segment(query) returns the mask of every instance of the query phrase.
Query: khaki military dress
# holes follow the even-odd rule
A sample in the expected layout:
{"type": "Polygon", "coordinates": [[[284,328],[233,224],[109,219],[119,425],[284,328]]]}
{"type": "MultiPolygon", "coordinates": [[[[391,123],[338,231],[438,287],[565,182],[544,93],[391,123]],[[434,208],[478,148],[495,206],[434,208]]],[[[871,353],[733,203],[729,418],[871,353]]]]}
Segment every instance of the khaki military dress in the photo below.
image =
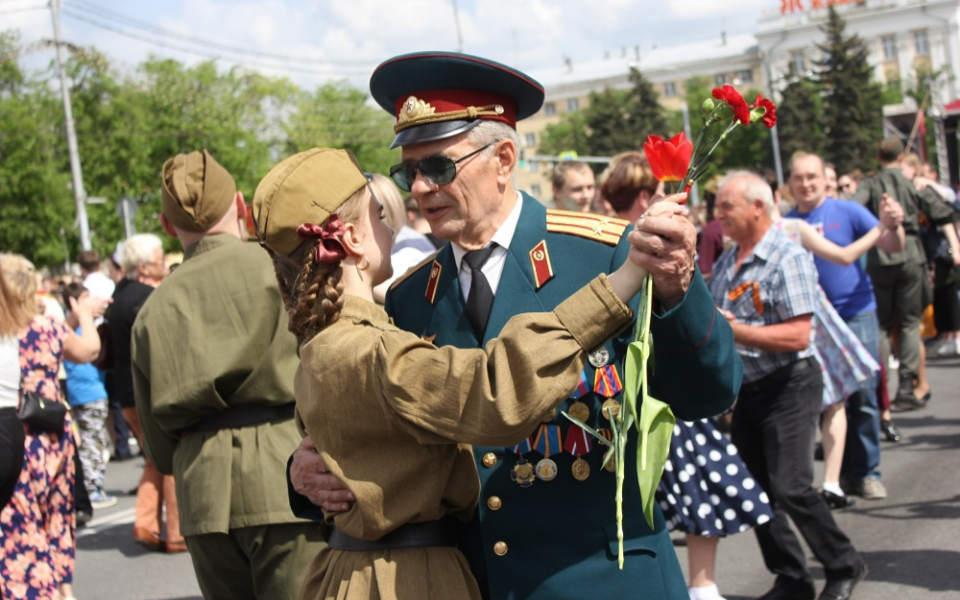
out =
{"type": "MultiPolygon", "coordinates": [[[[295,384],[296,405],[304,426],[329,468],[357,498],[350,511],[327,516],[327,522],[354,538],[374,541],[408,523],[436,521],[449,516],[465,522],[472,517],[481,488],[470,444],[516,445],[576,387],[588,351],[602,344],[630,323],[633,312],[616,297],[602,274],[549,313],[518,314],[485,349],[439,348],[392,325],[382,307],[348,295],[338,321],[304,345],[295,384]]],[[[457,600],[481,598],[465,558],[453,547],[438,546],[367,551],[322,550],[314,561],[304,583],[300,600],[339,599],[457,600]]]]}

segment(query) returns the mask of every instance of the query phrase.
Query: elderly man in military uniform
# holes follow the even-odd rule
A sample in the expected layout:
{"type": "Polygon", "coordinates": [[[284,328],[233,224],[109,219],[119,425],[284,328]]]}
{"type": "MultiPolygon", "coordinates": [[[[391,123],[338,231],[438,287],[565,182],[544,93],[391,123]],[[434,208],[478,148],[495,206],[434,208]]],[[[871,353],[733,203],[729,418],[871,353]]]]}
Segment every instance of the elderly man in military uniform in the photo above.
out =
{"type": "MultiPolygon", "coordinates": [[[[515,122],[533,114],[543,105],[543,88],[523,73],[485,59],[453,53],[419,53],[386,60],[373,74],[370,90],[379,105],[397,117],[393,147],[402,146],[402,162],[390,169],[395,183],[412,194],[435,235],[452,242],[393,284],[385,305],[397,325],[441,346],[478,347],[493,339],[512,315],[552,309],[599,272],[612,272],[627,256],[632,243],[644,252],[643,265],[654,277],[656,313],[651,327],[656,344],[656,363],[651,385],[653,395],[669,403],[678,418],[695,419],[723,412],[737,395],[742,367],[733,345],[730,327],[718,314],[694,262],[695,230],[686,218],[647,216],[633,232],[626,221],[583,213],[552,210],[512,186],[519,152],[515,122]]],[[[557,412],[546,415],[527,441],[513,447],[474,448],[482,485],[478,514],[460,535],[459,543],[486,598],[541,599],[624,597],[687,599],[687,588],[658,508],[652,530],[642,516],[635,462],[635,435],[628,448],[624,500],[625,570],[617,571],[617,526],[614,511],[615,476],[602,461],[604,450],[557,412]]],[[[570,399],[559,407],[595,428],[610,430],[600,406],[619,407],[623,384],[623,360],[631,331],[595,349],[570,399]]],[[[352,496],[330,479],[306,440],[290,463],[291,504],[300,515],[319,515],[311,500],[329,510],[348,510],[352,496]]]]}
{"type": "Polygon", "coordinates": [[[298,362],[295,337],[286,329],[288,321],[268,254],[255,244],[242,242],[246,206],[230,175],[207,151],[179,154],[165,162],[162,174],[162,220],[165,230],[182,241],[185,261],[141,309],[133,330],[133,369],[136,400],[147,454],[161,472],[175,475],[183,534],[205,599],[296,599],[309,563],[324,544],[317,526],[294,517],[287,501],[284,464],[300,438],[294,422],[293,378],[298,362]]]}

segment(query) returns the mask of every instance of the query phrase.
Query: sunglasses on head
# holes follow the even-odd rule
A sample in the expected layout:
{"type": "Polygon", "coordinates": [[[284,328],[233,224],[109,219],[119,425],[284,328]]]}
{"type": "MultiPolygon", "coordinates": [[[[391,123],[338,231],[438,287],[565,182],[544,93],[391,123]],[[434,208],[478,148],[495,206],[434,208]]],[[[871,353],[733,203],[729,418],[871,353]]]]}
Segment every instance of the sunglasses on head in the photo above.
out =
{"type": "Polygon", "coordinates": [[[410,192],[418,171],[426,180],[435,185],[446,185],[455,180],[457,173],[457,164],[485,150],[496,142],[496,140],[456,160],[442,155],[437,155],[426,157],[417,161],[399,163],[391,167],[390,176],[402,191],[410,192]]]}

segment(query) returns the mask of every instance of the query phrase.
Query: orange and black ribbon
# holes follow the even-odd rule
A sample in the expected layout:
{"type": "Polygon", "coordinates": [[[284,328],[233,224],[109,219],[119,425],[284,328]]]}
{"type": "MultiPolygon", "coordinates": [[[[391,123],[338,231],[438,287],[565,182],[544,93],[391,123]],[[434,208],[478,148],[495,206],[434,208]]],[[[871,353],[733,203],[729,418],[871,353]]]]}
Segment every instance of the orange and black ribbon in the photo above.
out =
{"type": "Polygon", "coordinates": [[[758,315],[762,315],[764,310],[763,304],[761,299],[759,282],[746,282],[729,291],[728,296],[729,300],[734,301],[748,291],[752,291],[752,298],[758,315]]]}

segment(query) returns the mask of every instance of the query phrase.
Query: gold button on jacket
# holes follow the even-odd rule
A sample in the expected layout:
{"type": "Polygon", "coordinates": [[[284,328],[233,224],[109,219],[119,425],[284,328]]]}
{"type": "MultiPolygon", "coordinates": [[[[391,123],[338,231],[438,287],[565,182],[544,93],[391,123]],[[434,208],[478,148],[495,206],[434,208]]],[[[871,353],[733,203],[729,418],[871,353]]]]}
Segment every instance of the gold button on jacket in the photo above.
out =
{"type": "Polygon", "coordinates": [[[491,467],[497,464],[498,460],[495,454],[491,452],[484,454],[482,460],[484,467],[491,467]]]}
{"type": "Polygon", "coordinates": [[[487,501],[488,508],[495,511],[500,509],[502,505],[501,499],[497,496],[491,496],[487,501]]]}
{"type": "Polygon", "coordinates": [[[501,541],[494,544],[494,553],[498,556],[503,556],[508,552],[508,547],[506,543],[501,541]]]}

